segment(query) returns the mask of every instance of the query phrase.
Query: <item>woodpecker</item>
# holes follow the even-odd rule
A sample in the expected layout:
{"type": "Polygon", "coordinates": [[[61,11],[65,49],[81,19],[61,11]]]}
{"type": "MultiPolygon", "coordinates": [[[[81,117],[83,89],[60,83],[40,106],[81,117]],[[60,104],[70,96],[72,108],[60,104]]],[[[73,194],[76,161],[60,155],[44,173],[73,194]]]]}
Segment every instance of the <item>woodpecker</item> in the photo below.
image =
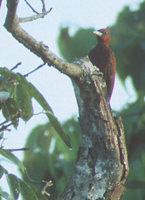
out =
{"type": "Polygon", "coordinates": [[[89,52],[88,56],[92,64],[100,69],[104,76],[103,76],[107,86],[107,94],[105,95],[107,99],[108,102],[110,102],[110,100],[112,93],[114,85],[116,69],[116,60],[113,51],[109,48],[110,38],[110,34],[109,27],[102,29],[93,32],[97,37],[98,42],[96,46],[89,52]]]}

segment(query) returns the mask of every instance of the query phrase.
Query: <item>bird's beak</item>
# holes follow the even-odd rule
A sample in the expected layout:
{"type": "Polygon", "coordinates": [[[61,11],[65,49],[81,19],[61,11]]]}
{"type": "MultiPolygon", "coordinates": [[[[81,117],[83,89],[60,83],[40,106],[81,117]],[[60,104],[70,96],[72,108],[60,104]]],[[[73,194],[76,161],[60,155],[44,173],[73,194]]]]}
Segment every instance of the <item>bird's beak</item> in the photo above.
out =
{"type": "Polygon", "coordinates": [[[96,35],[101,37],[103,34],[102,32],[98,31],[96,31],[92,32],[96,35]]]}

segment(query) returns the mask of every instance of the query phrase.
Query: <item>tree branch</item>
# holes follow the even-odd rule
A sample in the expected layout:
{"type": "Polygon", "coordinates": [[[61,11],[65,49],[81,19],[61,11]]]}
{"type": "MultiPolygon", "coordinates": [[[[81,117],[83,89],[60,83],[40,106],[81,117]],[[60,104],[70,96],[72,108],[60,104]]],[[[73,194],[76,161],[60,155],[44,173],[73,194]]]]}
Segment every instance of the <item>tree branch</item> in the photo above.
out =
{"type": "Polygon", "coordinates": [[[31,5],[27,0],[24,0],[25,2],[28,6],[35,14],[39,14],[31,5]]]}
{"type": "Polygon", "coordinates": [[[46,11],[45,2],[44,0],[41,0],[42,4],[42,11],[46,11]]]}
{"type": "Polygon", "coordinates": [[[0,0],[0,7],[1,9],[2,0],[0,0]]]}
{"type": "Polygon", "coordinates": [[[44,18],[52,9],[51,7],[50,10],[46,12],[43,12],[39,14],[39,13],[36,15],[35,15],[28,17],[23,18],[19,18],[19,23],[31,22],[32,21],[36,20],[40,18],[44,18]]]}
{"type": "Polygon", "coordinates": [[[19,0],[7,0],[8,13],[7,14],[6,20],[4,25],[7,30],[13,35],[15,39],[21,43],[32,52],[39,57],[46,63],[49,65],[53,65],[53,67],[57,68],[59,71],[73,78],[79,77],[81,73],[81,68],[79,65],[66,62],[61,59],[49,50],[48,46],[45,45],[41,42],[36,41],[36,40],[25,31],[22,28],[19,24],[19,19],[16,14],[17,7],[19,0]]]}

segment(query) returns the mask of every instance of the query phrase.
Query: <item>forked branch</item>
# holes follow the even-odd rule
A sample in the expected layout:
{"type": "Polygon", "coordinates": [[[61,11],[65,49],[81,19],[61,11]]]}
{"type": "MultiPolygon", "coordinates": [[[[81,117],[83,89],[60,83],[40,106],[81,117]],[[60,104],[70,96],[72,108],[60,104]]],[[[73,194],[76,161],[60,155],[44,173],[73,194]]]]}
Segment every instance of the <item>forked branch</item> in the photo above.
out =
{"type": "Polygon", "coordinates": [[[41,42],[39,42],[36,40],[24,30],[23,29],[20,25],[20,21],[16,14],[17,10],[17,5],[18,7],[19,0],[7,0],[7,4],[8,10],[6,20],[4,25],[7,30],[13,35],[15,39],[21,43],[32,52],[39,57],[46,63],[51,66],[51,65],[56,68],[61,72],[73,78],[79,77],[81,72],[81,69],[79,65],[66,62],[61,59],[49,50],[49,47],[41,42]]]}

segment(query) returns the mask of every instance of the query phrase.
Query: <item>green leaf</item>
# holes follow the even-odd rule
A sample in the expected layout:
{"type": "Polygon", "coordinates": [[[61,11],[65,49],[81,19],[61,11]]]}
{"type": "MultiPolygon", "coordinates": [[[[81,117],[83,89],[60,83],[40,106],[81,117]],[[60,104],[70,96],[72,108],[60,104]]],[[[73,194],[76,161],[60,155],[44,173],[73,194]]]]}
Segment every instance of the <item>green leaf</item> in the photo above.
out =
{"type": "Polygon", "coordinates": [[[63,130],[59,122],[56,117],[55,117],[53,112],[51,108],[45,99],[37,89],[30,83],[21,75],[19,73],[19,79],[21,79],[21,84],[25,85],[25,87],[29,92],[30,96],[35,98],[35,99],[42,107],[45,111],[48,118],[59,135],[66,145],[70,148],[71,148],[71,142],[69,136],[66,135],[63,130]]]}
{"type": "Polygon", "coordinates": [[[6,174],[7,172],[0,164],[0,180],[1,178],[5,172],[6,174]]]}
{"type": "Polygon", "coordinates": [[[24,200],[41,200],[37,198],[37,196],[30,186],[24,182],[20,180],[19,185],[20,183],[20,192],[23,199],[24,200]]]}
{"type": "Polygon", "coordinates": [[[17,103],[14,99],[10,98],[8,99],[3,103],[2,104],[2,112],[4,116],[6,119],[7,120],[13,121],[12,122],[15,127],[18,125],[18,119],[19,111],[17,103]]]}
{"type": "Polygon", "coordinates": [[[35,186],[31,185],[32,188],[36,195],[38,200],[48,200],[48,198],[46,196],[42,195],[40,190],[38,190],[35,186]]]}
{"type": "Polygon", "coordinates": [[[1,196],[7,200],[14,200],[8,193],[3,191],[0,186],[0,196],[1,196]]]}
{"type": "Polygon", "coordinates": [[[22,162],[13,154],[9,151],[7,150],[0,149],[0,154],[4,157],[11,161],[19,167],[22,171],[23,173],[25,170],[25,168],[22,162]]]}
{"type": "Polygon", "coordinates": [[[28,121],[31,117],[33,113],[31,98],[28,91],[22,83],[21,83],[17,85],[16,88],[16,101],[18,105],[18,107],[21,113],[21,117],[24,121],[28,121]]]}
{"type": "Polygon", "coordinates": [[[61,29],[60,27],[60,32],[58,38],[57,37],[57,42],[59,49],[59,50],[61,54],[66,60],[71,62],[75,60],[76,58],[80,58],[86,56],[90,50],[97,42],[97,40],[94,34],[93,35],[94,28],[88,28],[86,29],[80,28],[72,35],[73,34],[69,34],[69,27],[62,27],[61,29]]]}
{"type": "Polygon", "coordinates": [[[47,111],[46,110],[46,114],[48,117],[53,126],[61,138],[69,148],[72,148],[71,141],[69,137],[69,136],[66,135],[63,130],[58,120],[57,119],[51,112],[47,111]]]}
{"type": "Polygon", "coordinates": [[[17,200],[19,195],[19,181],[17,177],[15,175],[11,174],[6,174],[7,181],[10,189],[11,197],[12,195],[13,200],[17,200]]]}
{"type": "MultiPolygon", "coordinates": [[[[16,81],[15,79],[5,74],[6,75],[2,75],[0,72],[0,89],[1,93],[0,97],[1,95],[0,101],[3,102],[5,102],[3,101],[9,97],[12,97],[15,89],[16,81]]],[[[10,75],[11,73],[11,71],[7,69],[5,68],[0,68],[0,71],[8,71],[6,72],[10,71],[10,75]]]]}
{"type": "Polygon", "coordinates": [[[117,63],[117,71],[123,83],[127,77],[130,77],[132,81],[138,97],[143,99],[145,92],[145,86],[144,88],[145,82],[145,69],[144,65],[145,61],[144,53],[145,49],[145,20],[144,22],[145,14],[145,1],[142,1],[139,5],[137,9],[133,10],[128,6],[125,6],[121,12],[119,14],[117,18],[116,23],[111,29],[111,36],[112,34],[111,40],[112,46],[114,49],[116,57],[117,63]]]}

